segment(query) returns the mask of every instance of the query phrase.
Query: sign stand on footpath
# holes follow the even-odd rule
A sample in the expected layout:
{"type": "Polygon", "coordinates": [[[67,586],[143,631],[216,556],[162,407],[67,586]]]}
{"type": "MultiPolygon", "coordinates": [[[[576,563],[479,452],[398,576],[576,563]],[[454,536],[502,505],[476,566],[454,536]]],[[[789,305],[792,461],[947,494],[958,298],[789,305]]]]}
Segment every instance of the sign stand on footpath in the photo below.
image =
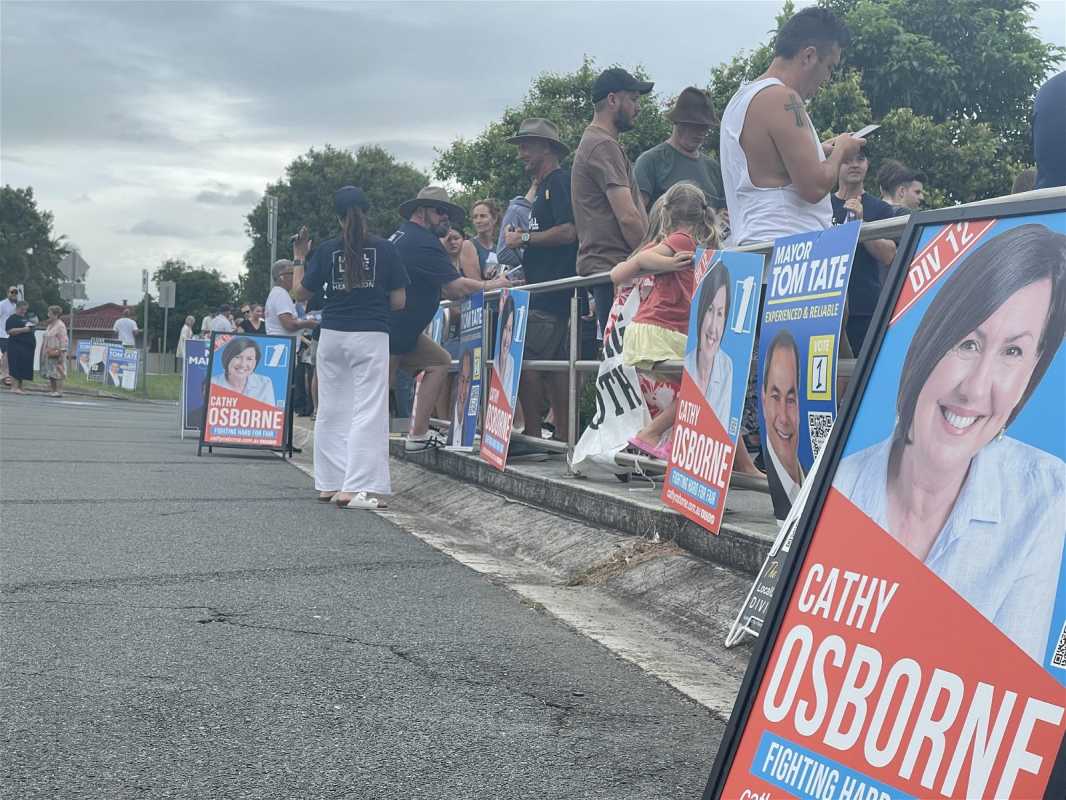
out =
{"type": "Polygon", "coordinates": [[[460,309],[461,318],[460,333],[459,362],[456,379],[455,401],[452,410],[447,449],[468,452],[473,451],[480,408],[483,358],[482,330],[483,326],[484,292],[477,292],[462,302],[460,309]]]}
{"type": "Polygon", "coordinates": [[[207,339],[191,338],[185,341],[185,350],[182,362],[182,378],[181,401],[179,412],[179,424],[182,440],[188,432],[199,434],[203,424],[204,412],[204,391],[209,365],[209,343],[207,339]]]}
{"type": "Polygon", "coordinates": [[[800,234],[776,239],[768,267],[760,334],[757,379],[758,411],[764,463],[776,519],[784,520],[831,429],[837,413],[837,371],[847,290],[861,222],[856,221],[821,231],[800,234]]]}
{"type": "Polygon", "coordinates": [[[504,290],[501,294],[496,333],[494,363],[490,375],[489,393],[483,429],[480,452],[482,459],[499,470],[504,470],[507,460],[524,351],[525,334],[529,304],[529,292],[522,290],[504,290]]]}
{"type": "Polygon", "coordinates": [[[1066,196],[1015,203],[944,209],[911,216],[857,366],[850,394],[822,454],[712,771],[703,798],[905,799],[924,798],[1066,798],[1066,418],[1062,413],[1066,380],[1066,196]],[[923,526],[933,498],[929,486],[945,486],[935,527],[923,526]]]}
{"type": "Polygon", "coordinates": [[[762,255],[698,249],[694,256],[696,289],[693,295],[681,386],[671,440],[670,456],[661,494],[664,503],[716,535],[721,527],[737,443],[755,335],[763,259],[762,255]]]}
{"type": "Polygon", "coordinates": [[[295,338],[277,335],[212,332],[208,350],[207,379],[204,383],[204,417],[197,450],[198,457],[206,445],[210,453],[214,447],[222,447],[284,451],[291,459],[292,445],[289,430],[289,403],[294,371],[295,338]]]}

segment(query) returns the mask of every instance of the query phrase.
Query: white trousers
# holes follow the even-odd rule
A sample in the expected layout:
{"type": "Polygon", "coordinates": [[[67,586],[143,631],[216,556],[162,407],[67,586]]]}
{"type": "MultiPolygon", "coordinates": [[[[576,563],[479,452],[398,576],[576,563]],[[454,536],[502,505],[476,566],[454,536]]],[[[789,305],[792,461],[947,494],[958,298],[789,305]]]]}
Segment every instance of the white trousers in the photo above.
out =
{"type": "Polygon", "coordinates": [[[383,494],[391,493],[388,460],[389,415],[388,411],[389,335],[381,332],[344,332],[322,329],[317,351],[318,403],[314,433],[314,470],[316,489],[323,491],[365,492],[383,494]]]}

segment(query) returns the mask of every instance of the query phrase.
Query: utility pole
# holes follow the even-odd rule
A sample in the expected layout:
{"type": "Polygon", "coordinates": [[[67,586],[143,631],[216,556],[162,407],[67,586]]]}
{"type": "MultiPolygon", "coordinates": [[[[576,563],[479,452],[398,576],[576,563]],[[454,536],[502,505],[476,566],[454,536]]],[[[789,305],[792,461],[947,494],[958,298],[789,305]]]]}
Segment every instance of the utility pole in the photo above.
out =
{"type": "Polygon", "coordinates": [[[270,262],[270,268],[277,259],[277,236],[278,214],[278,206],[279,202],[277,196],[267,195],[265,197],[267,209],[267,234],[269,242],[270,262]]]}
{"type": "Polygon", "coordinates": [[[148,354],[149,348],[148,344],[149,340],[149,309],[150,299],[148,291],[149,287],[149,271],[145,268],[142,272],[143,303],[144,309],[144,325],[142,331],[142,353],[143,373],[142,394],[146,399],[148,396],[148,354]]]}

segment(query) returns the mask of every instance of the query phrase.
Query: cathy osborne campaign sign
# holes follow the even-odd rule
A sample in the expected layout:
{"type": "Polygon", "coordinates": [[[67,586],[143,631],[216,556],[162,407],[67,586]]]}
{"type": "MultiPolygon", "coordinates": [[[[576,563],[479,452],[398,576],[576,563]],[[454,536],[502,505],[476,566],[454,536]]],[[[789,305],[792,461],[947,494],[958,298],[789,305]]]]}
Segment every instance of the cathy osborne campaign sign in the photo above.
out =
{"type": "Polygon", "coordinates": [[[776,239],[768,268],[758,361],[759,420],[764,462],[776,518],[784,520],[817,454],[828,436],[836,416],[837,353],[848,283],[861,222],[855,221],[826,230],[776,239]]]}
{"type": "Polygon", "coordinates": [[[293,356],[294,341],[291,337],[254,334],[218,334],[211,334],[209,378],[205,393],[206,420],[201,435],[201,444],[252,447],[280,448],[284,441],[293,356]]]}
{"type": "Polygon", "coordinates": [[[448,447],[458,449],[471,450],[475,437],[480,404],[482,359],[482,334],[484,295],[482,291],[468,297],[460,306],[460,335],[455,403],[452,412],[452,422],[449,432],[448,447]]]}
{"type": "Polygon", "coordinates": [[[524,345],[529,303],[529,293],[523,290],[505,290],[501,293],[497,324],[494,363],[490,376],[489,392],[481,445],[481,458],[501,471],[505,468],[511,433],[524,350],[524,345]]]}
{"type": "Polygon", "coordinates": [[[203,424],[204,408],[204,385],[207,379],[209,360],[208,355],[209,341],[202,339],[187,339],[185,343],[185,354],[183,363],[182,404],[182,432],[198,432],[203,424]]]}
{"type": "Polygon", "coordinates": [[[863,363],[855,396],[831,441],[797,539],[797,563],[781,585],[763,642],[746,677],[706,797],[900,800],[904,798],[1066,798],[1066,630],[1066,591],[1062,552],[1066,538],[1066,355],[1062,346],[1066,314],[1066,200],[1055,198],[1011,206],[946,209],[912,218],[890,293],[878,315],[871,361],[863,363]]]}
{"type": "Polygon", "coordinates": [[[763,262],[762,255],[724,252],[698,248],[694,256],[696,288],[692,302],[683,375],[672,439],[670,458],[662,493],[663,502],[717,535],[720,529],[735,453],[754,340],[763,262]]]}

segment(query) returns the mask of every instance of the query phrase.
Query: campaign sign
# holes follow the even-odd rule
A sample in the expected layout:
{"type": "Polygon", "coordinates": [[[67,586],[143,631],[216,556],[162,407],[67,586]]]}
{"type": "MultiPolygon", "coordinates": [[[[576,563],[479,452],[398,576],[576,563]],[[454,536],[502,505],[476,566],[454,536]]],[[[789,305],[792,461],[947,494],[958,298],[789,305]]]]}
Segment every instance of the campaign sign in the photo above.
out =
{"type": "Polygon", "coordinates": [[[81,374],[88,377],[90,373],[90,353],[91,343],[87,340],[78,340],[76,343],[75,355],[76,359],[76,367],[81,374]]]}
{"type": "Polygon", "coordinates": [[[182,365],[182,432],[198,432],[202,426],[204,414],[204,385],[207,379],[209,360],[209,341],[202,339],[189,338],[185,342],[185,352],[182,365]]]}
{"type": "Polygon", "coordinates": [[[105,376],[107,372],[106,363],[108,359],[109,347],[113,345],[121,348],[121,341],[94,337],[90,340],[89,355],[89,378],[91,382],[105,383],[105,376]]]}
{"type": "Polygon", "coordinates": [[[294,339],[286,336],[251,334],[214,333],[210,337],[208,379],[205,388],[205,423],[201,431],[201,444],[250,447],[281,448],[285,440],[288,400],[294,360],[294,339]]]}
{"type": "Polygon", "coordinates": [[[694,256],[697,285],[692,301],[684,366],[668,466],[662,490],[663,502],[716,535],[720,529],[732,470],[756,328],[763,261],[762,255],[726,252],[698,248],[694,256]]]}
{"type": "Polygon", "coordinates": [[[459,308],[461,317],[458,367],[456,381],[456,390],[449,433],[448,448],[472,450],[476,432],[480,403],[482,375],[482,335],[484,296],[482,291],[468,297],[459,308]]]}
{"type": "Polygon", "coordinates": [[[831,436],[794,541],[794,560],[780,581],[761,644],[748,669],[705,798],[1066,798],[1066,584],[1062,561],[1066,532],[1066,348],[1066,199],[1060,198],[937,211],[912,217],[878,313],[851,400],[831,436]]]}
{"type": "Polygon", "coordinates": [[[430,324],[429,334],[431,339],[435,342],[439,344],[443,343],[446,331],[447,316],[447,309],[442,307],[437,310],[430,324]]]}
{"type": "Polygon", "coordinates": [[[140,351],[135,348],[125,346],[121,344],[108,344],[106,348],[104,375],[104,385],[131,391],[137,388],[140,351]]]}
{"type": "Polygon", "coordinates": [[[759,398],[758,411],[763,457],[776,518],[784,520],[818,452],[825,443],[836,416],[837,355],[848,283],[860,226],[859,220],[825,230],[776,239],[768,267],[759,348],[757,385],[759,398]]]}
{"type": "Polygon", "coordinates": [[[483,429],[480,454],[485,461],[500,470],[505,468],[511,435],[524,349],[524,345],[529,303],[529,293],[523,290],[504,290],[501,294],[496,330],[494,363],[491,371],[486,413],[483,429]]]}
{"type": "Polygon", "coordinates": [[[577,443],[570,460],[570,469],[576,474],[588,474],[598,471],[617,475],[630,473],[632,467],[619,465],[614,457],[629,446],[629,438],[640,431],[651,419],[649,407],[643,388],[642,378],[633,366],[626,366],[623,353],[626,329],[639,310],[642,298],[649,295],[654,284],[654,276],[640,276],[630,285],[616,287],[614,300],[603,337],[603,352],[594,384],[596,408],[592,418],[577,443]]]}

